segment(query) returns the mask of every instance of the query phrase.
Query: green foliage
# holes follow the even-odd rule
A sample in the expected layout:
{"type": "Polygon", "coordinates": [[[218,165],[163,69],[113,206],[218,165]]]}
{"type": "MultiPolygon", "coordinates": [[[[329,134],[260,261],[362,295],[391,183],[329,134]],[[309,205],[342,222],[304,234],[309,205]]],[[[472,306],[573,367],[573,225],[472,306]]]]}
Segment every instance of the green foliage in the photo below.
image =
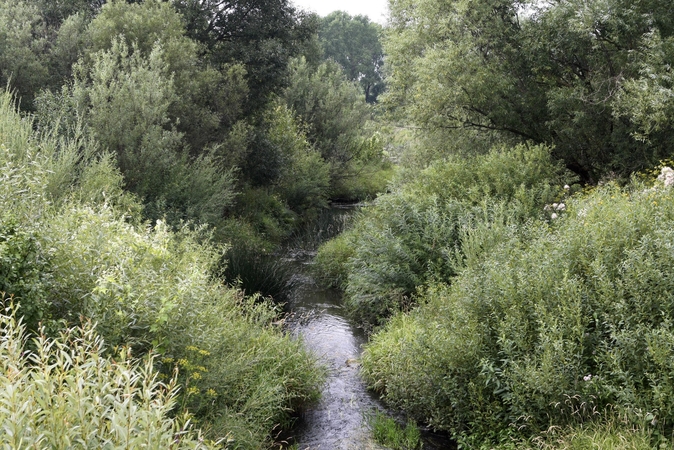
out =
{"type": "Polygon", "coordinates": [[[382,69],[384,56],[380,40],[382,27],[376,23],[372,22],[365,16],[360,15],[353,17],[342,11],[336,11],[321,19],[318,34],[320,43],[323,48],[325,58],[331,59],[340,64],[350,81],[359,82],[364,93],[366,101],[370,103],[376,102],[378,96],[384,89],[384,83],[382,75],[382,69]]]}
{"type": "Polygon", "coordinates": [[[225,240],[236,246],[240,243],[251,247],[269,251],[284,239],[289,236],[298,219],[296,215],[285,205],[282,198],[270,189],[260,188],[251,188],[243,191],[237,198],[236,209],[239,215],[239,219],[229,221],[223,233],[225,240]],[[247,227],[260,237],[260,245],[250,245],[252,236],[246,232],[247,227]],[[241,228],[239,233],[236,228],[241,228]],[[242,224],[247,222],[248,226],[242,224]]]}
{"type": "Polygon", "coordinates": [[[169,121],[167,114],[170,103],[176,99],[173,83],[162,55],[162,50],[158,45],[147,60],[139,51],[131,52],[129,47],[122,41],[116,40],[110,51],[102,51],[93,55],[93,64],[90,72],[81,64],[73,93],[94,137],[102,147],[116,153],[119,166],[124,175],[127,188],[143,196],[153,194],[155,198],[162,194],[159,186],[171,179],[170,172],[177,159],[181,144],[181,136],[167,125],[169,121]]]}
{"type": "Polygon", "coordinates": [[[355,250],[353,241],[353,233],[347,231],[326,242],[320,246],[314,260],[314,266],[317,277],[324,286],[345,289],[348,273],[347,261],[355,255],[355,250]]]}
{"type": "Polygon", "coordinates": [[[521,448],[527,448],[567,450],[601,449],[614,450],[644,450],[658,448],[663,449],[672,447],[666,438],[656,436],[652,429],[643,426],[639,427],[631,426],[621,420],[612,420],[605,424],[572,427],[568,429],[551,432],[549,436],[543,437],[534,441],[534,445],[521,445],[521,448]]]}
{"type": "Polygon", "coordinates": [[[92,45],[89,50],[93,53],[103,50],[110,50],[114,45],[115,41],[121,37],[129,48],[136,46],[138,51],[145,55],[150,55],[157,43],[161,43],[167,56],[167,61],[172,69],[176,70],[183,64],[185,59],[190,57],[196,44],[189,39],[185,37],[180,15],[167,3],[151,0],[140,3],[129,3],[118,0],[113,0],[105,4],[100,13],[92,22],[87,31],[92,45]]]}
{"type": "MultiPolygon", "coordinates": [[[[97,150],[86,147],[92,142],[50,138],[33,133],[30,121],[24,120],[15,112],[8,94],[0,102],[0,159],[2,183],[0,209],[14,213],[2,219],[2,274],[17,293],[30,298],[28,288],[42,289],[37,299],[46,302],[52,320],[78,324],[82,316],[97,323],[96,330],[111,346],[126,346],[143,355],[153,348],[162,355],[160,370],[170,376],[176,363],[181,367],[179,405],[214,438],[224,438],[230,447],[255,449],[269,442],[271,430],[288,425],[291,412],[316,399],[323,374],[299,342],[283,334],[277,324],[279,312],[267,302],[245,297],[241,292],[224,286],[213,277],[224,250],[202,243],[209,240],[206,231],[183,228],[174,234],[163,221],[151,226],[139,222],[137,203],[120,189],[122,182],[119,173],[110,166],[110,158],[91,157],[97,150]]],[[[37,303],[28,303],[25,310],[35,321],[37,303]]]]}
{"type": "Polygon", "coordinates": [[[435,135],[440,147],[451,150],[453,135],[465,136],[465,129],[500,140],[529,140],[554,146],[553,154],[588,182],[596,182],[604,175],[615,172],[623,176],[654,164],[671,151],[669,126],[666,133],[653,134],[647,145],[631,137],[644,131],[643,113],[654,114],[669,101],[657,99],[651,108],[649,100],[661,87],[667,93],[669,72],[668,65],[657,63],[665,47],[655,42],[659,33],[665,43],[672,31],[671,15],[665,13],[670,4],[665,1],[635,3],[621,0],[569,1],[550,4],[504,0],[464,0],[450,3],[434,0],[404,0],[391,3],[391,22],[385,43],[390,93],[388,100],[393,107],[403,106],[406,116],[426,134],[435,135]],[[625,86],[627,95],[620,93],[625,86]]]}
{"type": "Polygon", "coordinates": [[[334,166],[333,171],[338,170],[353,159],[359,157],[365,140],[362,135],[363,125],[369,117],[370,110],[361,97],[356,86],[352,83],[347,81],[345,75],[336,63],[327,61],[314,68],[308,64],[304,58],[299,58],[292,61],[291,67],[291,84],[285,91],[283,96],[287,104],[307,127],[307,138],[320,151],[322,156],[334,166]]]}
{"type": "Polygon", "coordinates": [[[395,176],[398,166],[392,162],[393,158],[384,150],[390,146],[389,130],[381,128],[385,125],[380,121],[369,121],[362,127],[361,134],[362,138],[358,155],[353,158],[342,173],[334,179],[331,194],[332,199],[339,202],[358,202],[371,200],[387,190],[388,185],[395,176]]]}
{"type": "Polygon", "coordinates": [[[413,450],[422,448],[422,444],[419,429],[411,420],[403,429],[394,419],[379,411],[376,411],[369,419],[369,425],[372,430],[375,441],[393,450],[413,450]]]}
{"type": "Polygon", "coordinates": [[[267,254],[252,245],[244,245],[240,244],[229,248],[222,262],[223,266],[222,275],[225,281],[250,295],[256,294],[273,299],[276,304],[286,301],[290,286],[292,273],[286,264],[273,255],[267,254]]]}
{"type": "Polygon", "coordinates": [[[74,16],[78,16],[88,18],[92,17],[99,12],[101,5],[106,2],[102,0],[61,0],[57,1],[45,0],[26,0],[35,5],[39,10],[43,20],[48,28],[57,28],[74,16]]]}
{"type": "MultiPolygon", "coordinates": [[[[487,249],[499,240],[490,237],[478,238],[477,229],[502,229],[541,216],[544,204],[553,202],[563,191],[562,185],[572,179],[550,160],[549,150],[543,146],[527,147],[523,145],[511,149],[495,148],[487,155],[468,158],[455,157],[431,166],[406,183],[402,183],[391,192],[378,198],[373,207],[368,208],[349,234],[349,240],[354,249],[352,254],[347,257],[345,269],[330,268],[330,273],[348,273],[346,285],[346,303],[357,320],[375,326],[395,311],[407,308],[415,303],[413,296],[418,287],[433,279],[449,280],[463,269],[463,259],[470,259],[475,252],[466,253],[462,247],[462,241],[473,242],[473,249],[487,249]]],[[[338,258],[330,264],[340,264],[338,258]]],[[[322,256],[319,263],[326,262],[322,256]]]]}
{"type": "Polygon", "coordinates": [[[144,199],[146,218],[157,219],[165,216],[171,225],[178,226],[181,221],[191,221],[216,225],[221,219],[225,208],[233,201],[235,176],[232,170],[224,170],[216,150],[202,152],[197,158],[190,157],[184,145],[182,135],[170,125],[169,108],[178,100],[162,48],[156,45],[147,59],[138,47],[133,51],[122,41],[116,40],[109,51],[101,51],[92,55],[92,67],[88,71],[83,62],[78,65],[78,77],[70,95],[84,118],[93,138],[105,149],[114,153],[125,181],[125,187],[144,199]]]}
{"type": "Polygon", "coordinates": [[[235,62],[225,65],[219,65],[220,71],[210,66],[200,56],[202,49],[197,43],[186,36],[182,18],[168,2],[146,1],[139,4],[130,4],[124,1],[116,1],[106,4],[87,30],[91,44],[87,50],[89,54],[112,49],[116,40],[122,39],[130,52],[139,51],[143,58],[149,58],[157,46],[161,46],[162,52],[161,60],[166,64],[166,74],[171,74],[175,87],[175,94],[166,112],[190,146],[193,155],[198,155],[209,145],[219,144],[226,138],[232,127],[240,117],[248,91],[243,67],[235,62]]]}
{"type": "Polygon", "coordinates": [[[90,323],[62,331],[57,339],[50,339],[42,335],[29,342],[24,325],[16,317],[15,308],[3,299],[3,310],[0,317],[0,401],[3,406],[0,410],[0,443],[7,448],[97,448],[124,449],[140,447],[154,449],[194,449],[217,448],[214,444],[205,443],[201,437],[190,430],[187,420],[172,418],[178,389],[174,380],[167,384],[159,382],[152,355],[144,361],[133,360],[126,348],[114,356],[107,356],[103,341],[90,323]]]}
{"type": "Polygon", "coordinates": [[[365,379],[394,405],[403,407],[416,419],[449,431],[469,445],[487,445],[519,436],[533,437],[553,426],[560,427],[611,420],[617,412],[627,423],[664,436],[672,436],[672,414],[670,377],[672,305],[669,272],[673,269],[670,251],[673,191],[660,185],[649,189],[637,183],[623,190],[612,184],[566,202],[564,210],[550,222],[535,222],[504,234],[478,258],[468,259],[464,270],[449,285],[433,281],[421,294],[420,307],[408,315],[398,315],[372,341],[362,358],[365,379]]]}
{"type": "Polygon", "coordinates": [[[636,124],[637,128],[633,133],[638,140],[647,143],[653,138],[653,140],[671,139],[668,135],[672,125],[670,121],[672,106],[672,79],[671,70],[667,63],[674,54],[674,39],[670,36],[663,38],[659,32],[655,31],[643,39],[643,51],[647,54],[642,62],[639,71],[639,76],[625,82],[618,98],[616,110],[616,114],[630,119],[636,124]]]}
{"type": "Polygon", "coordinates": [[[3,89],[8,87],[20,97],[26,107],[30,108],[33,97],[46,81],[48,73],[42,57],[47,40],[41,35],[40,18],[38,9],[27,1],[3,0],[0,3],[0,85],[3,89]]]}
{"type": "Polygon", "coordinates": [[[249,95],[244,107],[244,114],[250,115],[263,110],[274,94],[279,94],[287,83],[288,67],[290,59],[299,55],[311,39],[316,29],[316,22],[314,18],[295,8],[291,3],[284,0],[203,0],[199,1],[173,0],[173,4],[182,15],[189,36],[207,47],[209,60],[215,67],[240,62],[245,68],[245,79],[249,89],[249,95]]]}
{"type": "Polygon", "coordinates": [[[330,168],[319,152],[310,145],[296,123],[290,110],[284,105],[280,105],[269,112],[267,119],[269,128],[267,135],[270,144],[278,150],[280,167],[278,178],[275,184],[275,189],[287,203],[290,209],[303,216],[308,220],[317,217],[319,211],[327,206],[328,190],[330,186],[330,168]]]}
{"type": "MultiPolygon", "coordinates": [[[[49,70],[49,74],[50,78],[48,86],[55,90],[68,83],[72,76],[72,69],[75,64],[88,45],[87,25],[91,19],[90,15],[85,12],[81,13],[76,13],[66,17],[60,25],[50,46],[48,54],[49,70]]],[[[43,5],[41,10],[46,17],[45,21],[56,20],[60,20],[55,17],[50,19],[49,7],[43,5]]],[[[48,3],[53,6],[53,2],[48,2],[44,1],[40,3],[48,3]]]]}
{"type": "Polygon", "coordinates": [[[286,422],[288,409],[314,399],[319,377],[299,343],[294,342],[269,325],[276,315],[267,303],[256,308],[234,291],[226,289],[211,279],[210,272],[218,261],[219,253],[196,243],[189,233],[173,237],[160,223],[152,230],[139,230],[114,218],[107,210],[77,209],[54,219],[47,239],[56,250],[52,257],[54,276],[54,295],[63,300],[64,314],[70,317],[82,314],[97,321],[99,331],[112,343],[131,343],[137,348],[158,347],[164,356],[178,362],[184,359],[207,369],[199,379],[191,375],[189,397],[187,407],[208,430],[210,435],[221,437],[229,434],[247,448],[255,448],[276,424],[286,422]],[[206,359],[194,363],[193,346],[208,353],[206,359]],[[249,312],[242,317],[241,309],[249,312]]]}
{"type": "Polygon", "coordinates": [[[39,322],[49,320],[50,308],[45,298],[46,285],[49,281],[48,263],[32,230],[21,228],[15,219],[8,215],[4,215],[0,220],[0,294],[11,296],[22,303],[22,314],[24,322],[32,330],[37,330],[39,322]]]}

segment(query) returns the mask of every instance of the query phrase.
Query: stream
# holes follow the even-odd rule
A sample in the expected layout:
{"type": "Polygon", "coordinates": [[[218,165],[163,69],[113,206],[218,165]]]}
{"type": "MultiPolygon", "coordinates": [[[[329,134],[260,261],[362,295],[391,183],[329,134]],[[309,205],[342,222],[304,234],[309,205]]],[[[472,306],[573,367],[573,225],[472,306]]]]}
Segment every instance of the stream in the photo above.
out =
{"type": "MultiPolygon", "coordinates": [[[[320,287],[312,277],[310,267],[316,252],[296,250],[289,252],[283,260],[292,270],[291,290],[286,307],[290,313],[287,322],[292,335],[302,338],[306,346],[326,367],[328,372],[321,399],[317,405],[301,414],[292,432],[292,442],[296,443],[298,450],[376,450],[385,448],[375,443],[367,423],[367,417],[377,410],[382,411],[394,417],[401,418],[385,408],[373,393],[369,392],[359,373],[359,364],[362,347],[367,341],[367,335],[348,321],[342,306],[342,300],[340,291],[320,287]]],[[[447,437],[422,430],[423,450],[451,449],[456,447],[447,437]]],[[[341,221],[352,212],[341,210],[333,214],[333,220],[341,221]]]]}
{"type": "Polygon", "coordinates": [[[297,268],[293,281],[294,286],[288,305],[292,312],[289,321],[292,332],[301,336],[307,346],[327,368],[328,374],[320,402],[314,407],[301,415],[294,430],[294,437],[300,450],[318,450],[375,449],[382,448],[372,442],[371,434],[366,424],[366,416],[376,409],[385,409],[366,388],[359,374],[359,360],[362,346],[367,340],[363,332],[350,324],[343,314],[340,294],[334,290],[321,289],[308,274],[306,266],[311,263],[311,256],[303,255],[287,262],[297,268]]]}

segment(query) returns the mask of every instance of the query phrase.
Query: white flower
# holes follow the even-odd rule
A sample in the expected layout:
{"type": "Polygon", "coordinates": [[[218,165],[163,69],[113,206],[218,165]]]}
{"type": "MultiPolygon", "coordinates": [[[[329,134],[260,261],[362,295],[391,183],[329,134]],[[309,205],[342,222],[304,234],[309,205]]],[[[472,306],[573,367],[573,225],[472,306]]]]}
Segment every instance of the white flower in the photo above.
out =
{"type": "Polygon", "coordinates": [[[567,184],[563,186],[564,190],[570,190],[570,186],[567,184]]]}
{"type": "Polygon", "coordinates": [[[559,211],[564,211],[566,208],[564,203],[561,203],[557,205],[556,210],[559,211]]]}
{"type": "Polygon", "coordinates": [[[663,181],[665,187],[671,186],[674,185],[674,169],[673,169],[669,167],[666,167],[662,168],[661,173],[658,177],[658,180],[663,181]]]}
{"type": "Polygon", "coordinates": [[[549,211],[551,208],[551,206],[547,204],[544,206],[544,210],[546,211],[549,211]]]}
{"type": "Polygon", "coordinates": [[[556,213],[552,213],[551,218],[551,219],[555,220],[554,219],[558,218],[558,215],[556,213]]]}
{"type": "Polygon", "coordinates": [[[558,203],[553,203],[552,206],[552,208],[556,210],[558,206],[558,203]]]}
{"type": "Polygon", "coordinates": [[[592,375],[590,374],[587,375],[583,377],[584,381],[590,381],[592,379],[592,375]]]}

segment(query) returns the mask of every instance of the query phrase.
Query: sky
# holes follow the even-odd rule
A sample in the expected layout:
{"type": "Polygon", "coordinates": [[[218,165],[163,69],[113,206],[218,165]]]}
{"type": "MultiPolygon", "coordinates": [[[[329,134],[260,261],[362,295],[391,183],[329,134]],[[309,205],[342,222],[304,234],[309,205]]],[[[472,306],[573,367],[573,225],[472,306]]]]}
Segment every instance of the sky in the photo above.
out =
{"type": "Polygon", "coordinates": [[[338,10],[345,11],[353,16],[358,15],[366,15],[373,21],[383,25],[386,21],[386,17],[388,5],[387,0],[290,0],[299,8],[315,12],[320,16],[325,16],[334,11],[338,10]]]}

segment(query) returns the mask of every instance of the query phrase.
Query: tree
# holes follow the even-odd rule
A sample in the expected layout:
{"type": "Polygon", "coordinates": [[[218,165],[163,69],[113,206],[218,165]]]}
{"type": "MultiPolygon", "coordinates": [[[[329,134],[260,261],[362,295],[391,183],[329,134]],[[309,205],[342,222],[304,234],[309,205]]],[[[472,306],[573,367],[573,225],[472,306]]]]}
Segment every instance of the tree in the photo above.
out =
{"type": "Polygon", "coordinates": [[[353,17],[342,11],[335,11],[321,20],[319,31],[319,39],[324,51],[325,57],[332,59],[341,65],[349,80],[358,82],[362,87],[367,103],[375,103],[378,95],[384,90],[384,82],[382,77],[383,53],[380,38],[382,31],[381,26],[369,20],[366,16],[359,15],[353,17]]]}
{"type": "Polygon", "coordinates": [[[216,225],[234,196],[234,177],[232,171],[222,167],[216,151],[205,151],[196,157],[189,157],[182,134],[175,127],[169,116],[169,109],[179,98],[159,40],[147,57],[137,46],[130,48],[121,37],[113,40],[112,48],[92,53],[90,65],[83,60],[77,65],[72,97],[91,134],[103,149],[113,152],[124,177],[125,187],[145,200],[145,216],[153,220],[165,217],[172,226],[187,220],[216,225]]]}
{"type": "Polygon", "coordinates": [[[248,113],[260,111],[273,93],[277,93],[286,85],[287,68],[290,58],[299,54],[315,32],[315,18],[296,9],[286,0],[174,0],[174,5],[184,18],[188,35],[206,46],[210,61],[216,66],[234,63],[242,63],[246,70],[246,79],[249,90],[249,96],[245,108],[248,113]]]}
{"type": "Polygon", "coordinates": [[[107,2],[104,0],[27,0],[37,7],[44,22],[47,28],[54,29],[58,29],[65,20],[69,17],[76,14],[80,14],[90,19],[100,12],[101,7],[107,2]]]}
{"type": "Polygon", "coordinates": [[[14,91],[25,107],[31,109],[33,98],[39,89],[46,83],[48,75],[47,67],[43,57],[47,44],[38,10],[35,6],[27,2],[11,0],[0,0],[0,85],[14,91]]]}
{"type": "Polygon", "coordinates": [[[283,94],[286,103],[306,126],[307,138],[320,152],[323,158],[331,164],[333,180],[344,175],[351,162],[362,157],[362,152],[365,147],[366,135],[364,125],[370,117],[370,107],[364,102],[356,84],[349,81],[339,66],[333,61],[326,61],[314,69],[304,58],[298,58],[291,63],[290,85],[283,94]]]}
{"type": "Polygon", "coordinates": [[[658,0],[636,3],[624,0],[588,1],[573,0],[547,3],[506,0],[461,0],[449,3],[432,0],[393,0],[391,4],[391,24],[386,43],[389,71],[390,104],[402,104],[413,123],[432,133],[445,133],[449,130],[473,130],[511,140],[530,141],[554,145],[554,153],[587,182],[595,182],[606,173],[624,174],[647,166],[667,153],[664,145],[655,143],[644,145],[632,139],[636,126],[627,116],[616,114],[618,94],[628,80],[638,76],[645,40],[652,32],[671,33],[672,25],[671,15],[665,14],[667,2],[658,0]]]}
{"type": "Polygon", "coordinates": [[[147,59],[158,42],[162,48],[162,59],[167,65],[167,73],[172,75],[175,86],[176,99],[170,103],[167,113],[178,131],[184,134],[185,140],[190,146],[193,156],[197,156],[207,147],[225,141],[234,125],[241,117],[248,91],[245,80],[245,71],[241,65],[233,64],[214,67],[206,62],[200,55],[202,47],[187,36],[181,17],[170,4],[156,0],[148,0],[140,4],[129,4],[122,0],[115,0],[105,5],[100,15],[91,23],[88,32],[91,43],[88,54],[110,49],[118,36],[122,37],[130,52],[139,51],[147,59]]]}

